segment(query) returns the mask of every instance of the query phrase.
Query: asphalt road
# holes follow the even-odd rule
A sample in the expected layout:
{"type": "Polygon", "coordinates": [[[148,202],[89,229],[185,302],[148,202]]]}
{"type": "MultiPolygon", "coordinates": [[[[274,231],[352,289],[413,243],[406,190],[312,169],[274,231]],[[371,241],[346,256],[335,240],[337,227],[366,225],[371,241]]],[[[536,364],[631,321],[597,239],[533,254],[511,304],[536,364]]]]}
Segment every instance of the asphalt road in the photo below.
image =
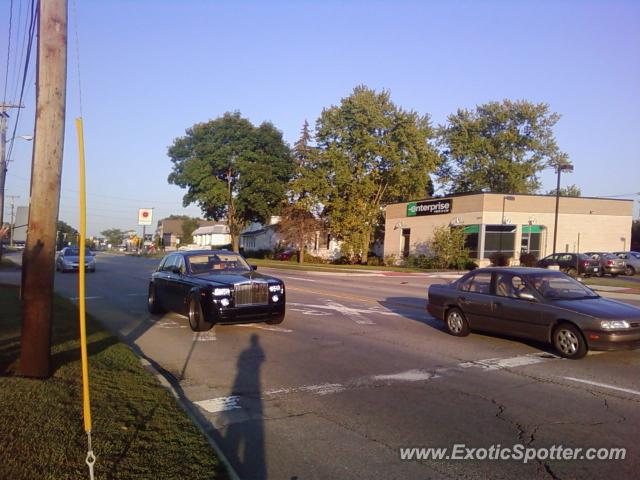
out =
{"type": "MultiPolygon", "coordinates": [[[[159,261],[103,254],[98,256],[98,272],[87,275],[87,310],[165,371],[183,396],[195,405],[201,419],[242,478],[303,479],[540,478],[636,478],[640,467],[640,351],[591,354],[581,361],[561,360],[547,346],[477,334],[458,339],[445,333],[442,326],[424,311],[427,284],[444,280],[422,276],[368,276],[260,269],[287,282],[287,320],[277,327],[259,324],[216,327],[208,333],[191,333],[186,318],[171,314],[152,317],[145,308],[148,277],[159,261]],[[530,447],[627,447],[625,461],[556,461],[442,460],[402,461],[400,447],[452,447],[457,444],[486,449],[498,443],[503,448],[521,444],[530,447]]],[[[77,274],[56,274],[56,290],[69,298],[77,297],[77,274]]]]}

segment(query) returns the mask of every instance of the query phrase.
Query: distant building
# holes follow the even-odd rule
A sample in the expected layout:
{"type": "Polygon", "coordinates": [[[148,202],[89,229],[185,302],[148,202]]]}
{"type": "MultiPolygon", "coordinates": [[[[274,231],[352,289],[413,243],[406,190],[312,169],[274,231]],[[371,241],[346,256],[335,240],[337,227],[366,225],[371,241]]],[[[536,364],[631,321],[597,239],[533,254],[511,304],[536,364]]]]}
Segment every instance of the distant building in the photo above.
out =
{"type": "Polygon", "coordinates": [[[13,227],[13,243],[25,243],[27,235],[27,229],[29,213],[29,206],[20,206],[16,208],[16,213],[13,227]]]}
{"type": "MultiPolygon", "coordinates": [[[[182,226],[185,219],[177,218],[167,218],[158,221],[155,237],[162,240],[162,245],[166,248],[173,249],[177,248],[182,244],[183,230],[182,226]]],[[[217,222],[198,219],[198,227],[215,225],[217,222]]]]}
{"type": "Polygon", "coordinates": [[[192,233],[193,243],[203,248],[207,247],[216,248],[227,246],[231,244],[231,237],[229,227],[224,224],[216,224],[214,225],[202,226],[198,228],[192,233]]]}

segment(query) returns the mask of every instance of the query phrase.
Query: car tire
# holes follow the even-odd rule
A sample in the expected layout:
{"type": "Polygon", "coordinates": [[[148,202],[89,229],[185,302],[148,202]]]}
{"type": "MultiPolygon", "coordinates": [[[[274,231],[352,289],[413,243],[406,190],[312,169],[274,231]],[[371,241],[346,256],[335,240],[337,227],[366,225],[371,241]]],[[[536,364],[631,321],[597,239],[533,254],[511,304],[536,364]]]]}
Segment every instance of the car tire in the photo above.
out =
{"type": "Polygon", "coordinates": [[[588,346],[582,333],[575,325],[568,323],[562,323],[554,329],[553,336],[553,345],[562,357],[569,359],[575,360],[583,358],[588,353],[588,346]]]}
{"type": "Polygon", "coordinates": [[[156,289],[154,285],[150,283],[148,291],[148,309],[150,313],[155,314],[163,313],[164,309],[162,308],[160,303],[157,297],[156,289]]]}
{"type": "Polygon", "coordinates": [[[271,317],[267,320],[266,321],[267,324],[272,325],[276,325],[280,324],[284,321],[285,317],[285,313],[283,313],[277,316],[271,317]]]}
{"type": "Polygon", "coordinates": [[[573,267],[569,267],[566,271],[566,274],[573,278],[576,278],[578,274],[577,270],[573,267]]]}
{"type": "Polygon", "coordinates": [[[630,265],[627,265],[625,269],[625,275],[628,276],[634,276],[636,272],[634,267],[630,265]]]}
{"type": "Polygon", "coordinates": [[[198,295],[192,294],[189,298],[189,304],[188,316],[190,328],[195,332],[202,332],[210,330],[213,326],[213,323],[206,321],[198,295]]]}
{"type": "Polygon", "coordinates": [[[614,278],[615,278],[619,275],[617,273],[613,273],[610,275],[614,278]]]}
{"type": "Polygon", "coordinates": [[[454,307],[448,310],[445,317],[445,323],[447,331],[452,335],[462,337],[469,335],[470,331],[468,323],[463,313],[460,309],[454,307]]]}
{"type": "Polygon", "coordinates": [[[597,274],[596,275],[596,276],[601,278],[605,276],[605,273],[603,269],[601,269],[603,268],[599,269],[597,274]]]}

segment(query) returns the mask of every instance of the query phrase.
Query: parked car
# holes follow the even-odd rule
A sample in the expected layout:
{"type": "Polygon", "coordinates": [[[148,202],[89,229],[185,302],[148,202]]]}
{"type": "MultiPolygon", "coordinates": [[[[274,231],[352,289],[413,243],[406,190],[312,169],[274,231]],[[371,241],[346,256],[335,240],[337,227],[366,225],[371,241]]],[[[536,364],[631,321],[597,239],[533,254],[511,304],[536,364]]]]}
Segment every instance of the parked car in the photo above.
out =
{"type": "Polygon", "coordinates": [[[640,272],[640,252],[629,251],[627,252],[614,252],[615,255],[624,260],[626,265],[625,270],[625,275],[632,276],[639,272],[640,272]]]}
{"type": "Polygon", "coordinates": [[[586,255],[594,259],[599,261],[600,269],[598,272],[598,276],[604,276],[605,274],[609,274],[615,277],[620,274],[624,274],[625,272],[626,265],[624,260],[613,254],[604,252],[585,252],[586,255]]]}
{"type": "Polygon", "coordinates": [[[275,260],[288,261],[294,256],[296,255],[296,251],[291,249],[288,249],[281,252],[275,254],[274,258],[275,260]]]}
{"type": "MultiPolygon", "coordinates": [[[[80,252],[78,247],[64,247],[58,254],[56,260],[56,270],[64,273],[70,271],[79,271],[80,252]]],[[[96,263],[95,254],[88,249],[85,249],[85,270],[92,273],[96,271],[96,263]]]]}
{"type": "Polygon", "coordinates": [[[552,344],[561,356],[571,359],[583,358],[589,350],[608,350],[640,348],[640,308],[616,301],[603,298],[581,283],[561,272],[536,268],[492,268],[479,269],[468,273],[456,281],[446,285],[438,284],[429,286],[427,310],[436,318],[443,321],[449,333],[455,336],[467,336],[472,329],[540,341],[552,344]]]}
{"type": "Polygon", "coordinates": [[[195,331],[205,331],[211,329],[216,323],[235,323],[261,321],[271,324],[279,324],[285,319],[285,283],[277,278],[257,273],[257,266],[250,266],[242,256],[234,252],[214,250],[201,250],[199,251],[178,251],[165,256],[151,276],[148,291],[148,308],[151,313],[161,313],[165,311],[172,311],[188,317],[191,329],[195,331]]]}
{"type": "Polygon", "coordinates": [[[577,275],[589,276],[598,274],[600,270],[600,262],[591,258],[584,254],[566,253],[557,253],[559,254],[550,255],[538,261],[537,267],[546,268],[550,266],[558,266],[560,270],[575,278],[577,275]]]}

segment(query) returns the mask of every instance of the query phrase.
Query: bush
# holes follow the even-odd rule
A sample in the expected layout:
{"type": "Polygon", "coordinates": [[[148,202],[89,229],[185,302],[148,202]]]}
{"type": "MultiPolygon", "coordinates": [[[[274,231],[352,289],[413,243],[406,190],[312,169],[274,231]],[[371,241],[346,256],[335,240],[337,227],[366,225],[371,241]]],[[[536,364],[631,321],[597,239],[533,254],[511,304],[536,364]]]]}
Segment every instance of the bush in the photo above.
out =
{"type": "MultiPolygon", "coordinates": [[[[324,264],[329,263],[324,258],[317,256],[312,255],[308,253],[305,250],[304,257],[304,261],[305,263],[316,264],[324,264]]],[[[292,258],[295,262],[296,256],[296,255],[292,255],[291,260],[292,258]]]]}
{"type": "Polygon", "coordinates": [[[373,255],[369,257],[367,261],[367,265],[372,266],[385,266],[385,260],[379,257],[373,255]]]}
{"type": "Polygon", "coordinates": [[[273,254],[270,250],[264,249],[252,251],[245,251],[244,249],[240,249],[240,253],[247,258],[262,259],[273,259],[273,254]]]}
{"type": "Polygon", "coordinates": [[[510,265],[510,261],[511,257],[503,253],[497,252],[490,256],[490,261],[492,266],[494,266],[505,267],[510,265]]]}
{"type": "Polygon", "coordinates": [[[467,270],[474,270],[480,267],[479,266],[475,261],[474,261],[470,259],[468,260],[467,260],[464,266],[464,269],[467,270]]]}
{"type": "Polygon", "coordinates": [[[536,255],[532,253],[521,253],[519,260],[521,266],[530,267],[535,267],[537,264],[537,259],[538,261],[537,255],[536,255]]]}

